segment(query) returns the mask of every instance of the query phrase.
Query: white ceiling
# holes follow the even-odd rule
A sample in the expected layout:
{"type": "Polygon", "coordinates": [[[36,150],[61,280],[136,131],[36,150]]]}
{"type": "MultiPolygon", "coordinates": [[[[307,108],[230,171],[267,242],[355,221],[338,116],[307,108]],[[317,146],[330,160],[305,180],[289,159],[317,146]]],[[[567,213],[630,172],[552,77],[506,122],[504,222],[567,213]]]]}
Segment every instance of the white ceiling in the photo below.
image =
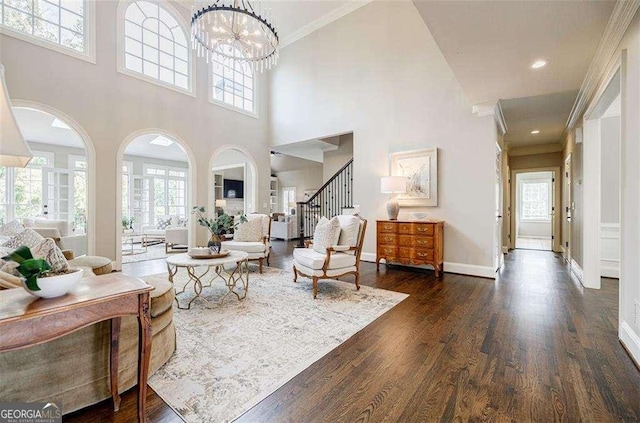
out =
{"type": "Polygon", "coordinates": [[[19,107],[14,107],[13,109],[19,127],[23,135],[27,141],[84,149],[84,143],[81,138],[74,130],[52,127],[55,116],[39,110],[19,107]]]}
{"type": "Polygon", "coordinates": [[[308,160],[301,158],[283,154],[276,154],[271,156],[270,162],[271,162],[271,173],[277,173],[285,171],[291,171],[304,169],[311,168],[321,168],[322,164],[315,161],[308,160]]]}
{"type": "Polygon", "coordinates": [[[522,101],[506,105],[507,110],[513,107],[512,113],[505,112],[509,137],[519,146],[536,145],[543,139],[553,142],[560,142],[558,128],[565,124],[573,103],[568,98],[578,92],[616,2],[607,0],[591,1],[458,1],[454,0],[440,1],[413,0],[418,10],[472,104],[476,104],[503,99],[521,99],[522,101]],[[521,136],[532,125],[541,131],[541,136],[534,138],[521,136]],[[530,64],[540,59],[548,60],[548,65],[538,70],[531,69],[530,64]],[[558,96],[540,97],[553,93],[564,93],[558,96]],[[554,110],[554,116],[544,110],[554,110]]]}
{"type": "Polygon", "coordinates": [[[508,130],[504,138],[511,148],[539,145],[554,143],[560,143],[570,111],[577,95],[578,91],[572,91],[506,100],[500,100],[504,116],[508,126],[508,130]],[[540,134],[530,134],[534,130],[540,130],[540,134]]]}
{"type": "Polygon", "coordinates": [[[136,138],[128,145],[125,151],[125,155],[130,155],[157,159],[184,162],[188,162],[188,158],[182,147],[176,142],[168,146],[162,146],[149,143],[159,136],[156,134],[147,134],[136,138]]]}
{"type": "Polygon", "coordinates": [[[324,159],[324,152],[338,149],[339,145],[339,136],[322,139],[315,139],[282,145],[273,147],[273,150],[283,154],[319,163],[323,163],[324,159]]]}

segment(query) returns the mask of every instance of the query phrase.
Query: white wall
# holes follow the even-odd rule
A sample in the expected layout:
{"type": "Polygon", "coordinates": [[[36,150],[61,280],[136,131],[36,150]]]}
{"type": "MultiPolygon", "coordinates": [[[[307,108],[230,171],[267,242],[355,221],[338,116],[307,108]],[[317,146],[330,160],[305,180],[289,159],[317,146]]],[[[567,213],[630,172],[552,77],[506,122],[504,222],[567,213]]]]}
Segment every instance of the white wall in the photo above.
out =
{"type": "Polygon", "coordinates": [[[620,116],[614,116],[601,119],[600,124],[602,148],[601,149],[601,223],[619,223],[620,203],[620,194],[619,190],[620,184],[620,116]]]}
{"type": "Polygon", "coordinates": [[[323,170],[321,166],[315,166],[300,170],[278,172],[276,175],[279,185],[278,206],[277,208],[279,212],[288,212],[283,208],[282,201],[283,195],[282,188],[287,187],[296,187],[296,201],[305,201],[304,194],[304,190],[316,190],[322,186],[323,182],[323,170]]]}
{"type": "Polygon", "coordinates": [[[353,134],[346,134],[339,137],[339,146],[337,150],[329,151],[324,152],[322,168],[323,172],[323,178],[322,176],[323,183],[327,181],[339,171],[347,162],[353,158],[353,134]]]}
{"type": "MultiPolygon", "coordinates": [[[[354,203],[361,205],[362,215],[371,222],[365,241],[365,258],[370,259],[375,252],[375,220],[386,217],[385,206],[388,196],[380,193],[379,177],[389,175],[389,153],[432,147],[439,147],[439,207],[426,209],[432,217],[445,220],[445,270],[493,276],[493,237],[495,217],[494,174],[496,131],[493,116],[478,117],[472,114],[472,107],[414,5],[409,2],[372,2],[283,49],[278,66],[270,74],[270,135],[273,146],[340,133],[354,132],[354,203]]],[[[403,208],[399,217],[406,218],[413,209],[403,208]]]]}
{"type": "MultiPolygon", "coordinates": [[[[97,54],[96,65],[4,35],[0,35],[0,60],[6,68],[6,81],[11,98],[34,101],[56,108],[73,118],[89,135],[96,151],[96,223],[96,253],[112,258],[116,257],[117,210],[116,185],[120,178],[120,170],[116,169],[117,153],[121,143],[135,131],[150,128],[159,128],[172,134],[186,143],[195,158],[194,181],[196,188],[192,202],[196,204],[208,204],[209,160],[214,150],[224,144],[238,145],[250,150],[258,165],[259,203],[268,203],[269,165],[269,151],[266,135],[266,100],[263,74],[257,77],[259,102],[257,119],[210,103],[208,99],[208,69],[204,59],[197,59],[196,74],[196,97],[179,93],[117,72],[116,53],[116,1],[96,1],[96,20],[97,54]]],[[[184,22],[189,20],[188,8],[181,8],[184,22]]],[[[199,241],[204,243],[206,232],[198,230],[199,241]]]]}

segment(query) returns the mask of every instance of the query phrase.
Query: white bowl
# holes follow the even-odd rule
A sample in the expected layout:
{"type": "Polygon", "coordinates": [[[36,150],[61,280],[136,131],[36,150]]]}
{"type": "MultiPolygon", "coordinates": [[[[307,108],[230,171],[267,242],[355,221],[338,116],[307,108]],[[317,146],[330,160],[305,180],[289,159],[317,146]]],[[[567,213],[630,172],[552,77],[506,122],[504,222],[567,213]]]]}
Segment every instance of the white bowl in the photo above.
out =
{"type": "Polygon", "coordinates": [[[42,278],[38,278],[37,283],[40,288],[40,291],[33,291],[28,288],[26,284],[26,280],[22,278],[22,284],[24,288],[28,293],[37,297],[46,298],[53,298],[62,296],[74,289],[83,275],[83,269],[73,269],[77,271],[72,273],[42,278]]]}
{"type": "Polygon", "coordinates": [[[417,220],[423,220],[427,218],[429,214],[430,213],[424,212],[411,212],[410,214],[412,219],[417,220]]]}

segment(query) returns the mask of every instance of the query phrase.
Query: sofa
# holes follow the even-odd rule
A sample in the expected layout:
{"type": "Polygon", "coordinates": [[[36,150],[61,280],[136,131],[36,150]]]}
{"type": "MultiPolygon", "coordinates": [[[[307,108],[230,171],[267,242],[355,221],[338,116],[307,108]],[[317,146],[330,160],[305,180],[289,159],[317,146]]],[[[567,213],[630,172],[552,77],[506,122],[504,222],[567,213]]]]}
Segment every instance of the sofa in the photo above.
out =
{"type": "Polygon", "coordinates": [[[26,218],[22,220],[23,227],[32,229],[44,237],[54,239],[61,250],[72,250],[76,256],[86,255],[88,249],[87,234],[75,234],[73,230],[73,223],[65,220],[56,220],[39,217],[37,218],[26,218]]]}
{"type": "Polygon", "coordinates": [[[161,239],[164,240],[166,236],[166,229],[172,228],[185,227],[181,218],[177,215],[163,215],[159,216],[156,216],[156,225],[143,225],[141,229],[141,233],[150,237],[153,237],[159,240],[161,239]],[[169,224],[165,227],[160,227],[159,225],[160,221],[166,221],[169,220],[169,224]]]}
{"type": "MultiPolygon", "coordinates": [[[[43,344],[15,351],[0,353],[0,397],[3,401],[14,402],[54,402],[62,405],[63,415],[110,398],[109,369],[110,334],[110,321],[104,321],[43,344]]],[[[168,360],[176,349],[176,332],[173,320],[174,289],[166,278],[149,277],[144,279],[155,288],[151,293],[152,343],[150,366],[150,375],[168,360]]],[[[138,329],[137,318],[133,316],[122,317],[119,357],[119,388],[121,393],[135,386],[137,379],[138,329]]]]}

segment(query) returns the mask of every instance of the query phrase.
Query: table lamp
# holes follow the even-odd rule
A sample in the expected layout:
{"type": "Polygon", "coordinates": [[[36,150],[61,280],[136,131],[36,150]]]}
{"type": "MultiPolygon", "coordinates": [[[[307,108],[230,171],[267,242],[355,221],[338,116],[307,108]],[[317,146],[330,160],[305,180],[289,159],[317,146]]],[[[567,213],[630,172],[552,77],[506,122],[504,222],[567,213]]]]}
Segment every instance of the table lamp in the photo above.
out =
{"type": "Polygon", "coordinates": [[[25,167],[31,159],[33,155],[18,126],[12,109],[4,77],[4,68],[0,63],[0,166],[17,167],[25,167]]]}
{"type": "Polygon", "coordinates": [[[401,193],[405,193],[406,191],[407,178],[398,176],[381,177],[381,193],[392,194],[390,199],[387,204],[387,212],[390,220],[397,220],[399,209],[399,205],[393,194],[401,193]]]}

